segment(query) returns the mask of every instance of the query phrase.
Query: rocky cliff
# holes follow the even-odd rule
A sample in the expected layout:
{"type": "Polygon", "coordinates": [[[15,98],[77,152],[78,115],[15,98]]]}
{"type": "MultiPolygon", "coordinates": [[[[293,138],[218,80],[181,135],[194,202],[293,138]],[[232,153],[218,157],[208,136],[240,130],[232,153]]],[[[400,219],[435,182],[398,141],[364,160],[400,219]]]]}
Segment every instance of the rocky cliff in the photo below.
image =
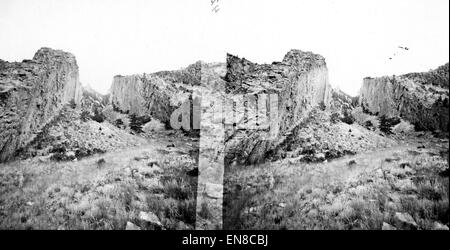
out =
{"type": "MultiPolygon", "coordinates": [[[[248,96],[259,96],[246,101],[246,109],[241,109],[245,114],[238,114],[234,116],[245,116],[249,119],[248,111],[254,107],[262,104],[268,107],[268,113],[269,131],[262,129],[255,129],[237,130],[232,127],[232,133],[228,130],[226,162],[236,161],[242,164],[259,162],[265,159],[266,154],[283,141],[286,136],[305,118],[314,107],[321,106],[325,107],[329,105],[331,98],[330,86],[328,82],[328,71],[324,57],[310,52],[305,52],[298,50],[290,50],[281,62],[275,62],[271,64],[257,64],[228,54],[227,60],[226,91],[229,96],[243,95],[248,96]],[[260,94],[267,94],[268,98],[264,101],[271,103],[266,105],[259,100],[260,94]]],[[[256,118],[268,114],[263,110],[263,114],[256,114],[256,118]]]]}
{"type": "Polygon", "coordinates": [[[330,106],[333,111],[339,111],[351,109],[356,107],[359,103],[359,96],[354,97],[349,95],[337,88],[332,88],[331,93],[332,98],[331,99],[330,106]]]}
{"type": "Polygon", "coordinates": [[[399,76],[387,76],[375,78],[365,78],[360,93],[360,103],[364,110],[376,115],[390,117],[400,117],[412,123],[419,130],[435,130],[448,131],[449,121],[449,63],[437,69],[422,73],[412,73],[399,76]]]}
{"type": "Polygon", "coordinates": [[[200,80],[201,62],[197,62],[184,69],[173,71],[163,71],[149,74],[145,74],[125,76],[115,76],[110,90],[111,102],[115,109],[124,112],[138,115],[139,116],[151,116],[158,119],[162,122],[168,124],[170,121],[170,117],[173,111],[189,98],[192,93],[192,87],[200,85],[200,80]]]}
{"type": "Polygon", "coordinates": [[[99,93],[93,89],[88,85],[82,87],[82,96],[81,101],[79,106],[80,106],[83,111],[87,112],[91,115],[102,112],[109,103],[110,99],[109,95],[103,95],[99,93]]]}
{"type": "Polygon", "coordinates": [[[81,86],[79,82],[78,69],[77,63],[75,58],[72,54],[61,51],[48,48],[41,48],[35,55],[32,60],[25,60],[22,62],[8,62],[0,60],[0,161],[4,161],[13,156],[16,150],[24,146],[28,143],[39,133],[41,128],[53,118],[65,104],[72,101],[76,104],[80,103],[81,95],[81,86]]]}

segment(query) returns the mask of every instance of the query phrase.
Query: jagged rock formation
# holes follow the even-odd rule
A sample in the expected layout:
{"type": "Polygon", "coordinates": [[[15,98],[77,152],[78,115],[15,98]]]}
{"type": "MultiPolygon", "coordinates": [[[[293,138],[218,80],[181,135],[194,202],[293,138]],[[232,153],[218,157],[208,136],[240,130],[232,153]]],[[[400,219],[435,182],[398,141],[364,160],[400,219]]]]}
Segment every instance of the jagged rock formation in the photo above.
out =
{"type": "Polygon", "coordinates": [[[414,81],[414,82],[426,85],[430,85],[437,86],[444,88],[449,88],[449,63],[448,62],[447,64],[440,66],[436,69],[428,72],[412,73],[405,74],[404,77],[405,77],[414,81]]]}
{"type": "Polygon", "coordinates": [[[110,100],[109,95],[103,95],[99,93],[93,89],[88,85],[82,87],[82,96],[80,104],[81,109],[85,112],[86,112],[91,116],[100,115],[109,103],[110,100]]]}
{"type": "MultiPolygon", "coordinates": [[[[263,161],[266,155],[285,139],[291,132],[309,113],[315,106],[328,106],[331,99],[330,86],[328,82],[328,72],[324,58],[319,55],[298,50],[291,50],[285,56],[282,62],[275,62],[271,64],[256,64],[245,59],[241,59],[232,55],[228,55],[227,60],[226,91],[229,95],[243,95],[274,94],[278,97],[276,114],[270,111],[271,132],[256,129],[238,130],[227,131],[226,162],[236,161],[241,164],[250,164],[263,161]],[[269,137],[268,133],[273,133],[269,137]]],[[[257,106],[257,102],[248,101],[247,107],[257,106]]],[[[235,116],[243,116],[239,114],[235,116]]]]}
{"type": "Polygon", "coordinates": [[[146,74],[126,76],[115,76],[110,91],[112,105],[119,111],[134,114],[140,116],[151,116],[168,125],[172,112],[191,96],[192,92],[192,87],[200,85],[200,80],[201,62],[198,62],[184,69],[175,71],[164,71],[150,74],[146,74]]]}
{"type": "Polygon", "coordinates": [[[419,130],[435,130],[448,131],[449,121],[449,88],[449,63],[429,72],[419,73],[412,73],[399,76],[387,76],[375,78],[365,78],[360,93],[360,102],[363,109],[369,112],[380,116],[393,117],[398,116],[412,123],[419,130]]]}
{"type": "Polygon", "coordinates": [[[46,124],[57,114],[64,104],[72,101],[76,104],[80,103],[81,95],[81,86],[79,82],[78,69],[77,63],[75,58],[72,54],[58,50],[54,50],[49,48],[41,48],[34,56],[33,60],[25,60],[22,62],[8,62],[0,60],[0,161],[4,161],[10,158],[18,148],[22,147],[32,140],[44,125],[46,124]]]}
{"type": "Polygon", "coordinates": [[[359,102],[359,97],[353,97],[347,94],[339,89],[332,88],[331,93],[332,98],[331,99],[330,106],[332,110],[337,111],[350,110],[358,106],[359,102]]]}

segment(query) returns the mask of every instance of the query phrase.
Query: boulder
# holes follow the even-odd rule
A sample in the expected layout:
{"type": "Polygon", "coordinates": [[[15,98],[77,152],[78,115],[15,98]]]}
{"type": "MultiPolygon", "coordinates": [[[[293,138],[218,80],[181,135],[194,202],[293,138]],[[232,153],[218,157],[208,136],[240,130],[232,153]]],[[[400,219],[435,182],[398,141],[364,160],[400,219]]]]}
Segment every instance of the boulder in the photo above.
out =
{"type": "Polygon", "coordinates": [[[127,222],[125,230],[141,230],[138,226],[130,222],[127,222]]]}
{"type": "Polygon", "coordinates": [[[445,225],[438,222],[434,222],[433,225],[433,230],[449,230],[449,227],[445,225]]]}
{"type": "Polygon", "coordinates": [[[141,211],[139,214],[139,219],[143,221],[144,222],[148,223],[153,226],[158,226],[156,227],[162,228],[162,225],[159,219],[155,214],[151,212],[147,212],[141,211]]]}
{"type": "Polygon", "coordinates": [[[382,229],[383,230],[397,230],[395,227],[385,222],[383,222],[382,229]]]}
{"type": "Polygon", "coordinates": [[[406,213],[404,213],[396,212],[393,218],[394,226],[395,224],[396,228],[406,230],[416,230],[418,229],[418,225],[416,223],[414,219],[410,214],[406,213]]]}

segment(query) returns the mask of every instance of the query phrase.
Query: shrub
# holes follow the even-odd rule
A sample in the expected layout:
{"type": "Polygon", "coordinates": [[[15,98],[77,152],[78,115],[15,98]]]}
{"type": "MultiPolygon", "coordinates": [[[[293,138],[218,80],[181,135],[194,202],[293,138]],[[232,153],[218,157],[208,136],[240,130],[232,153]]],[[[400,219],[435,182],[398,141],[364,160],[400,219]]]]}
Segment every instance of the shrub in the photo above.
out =
{"type": "Polygon", "coordinates": [[[380,127],[379,127],[381,131],[387,134],[392,134],[392,127],[400,123],[401,122],[400,118],[396,117],[388,117],[384,115],[380,117],[380,127]]]}
{"type": "Polygon", "coordinates": [[[111,103],[111,104],[113,108],[113,111],[121,113],[121,110],[116,106],[114,102],[111,103]]]}
{"type": "Polygon", "coordinates": [[[366,127],[368,129],[375,129],[379,127],[379,124],[378,117],[365,113],[361,107],[357,107],[351,113],[356,122],[362,126],[366,127]]]}
{"type": "Polygon", "coordinates": [[[138,116],[134,114],[132,114],[128,117],[130,117],[130,129],[137,133],[143,133],[142,126],[151,120],[151,118],[147,116],[138,116]]]}
{"type": "Polygon", "coordinates": [[[116,119],[115,124],[118,128],[119,127],[123,126],[123,121],[120,119],[116,119]]]}
{"type": "Polygon", "coordinates": [[[98,113],[96,114],[92,117],[92,120],[97,121],[95,122],[102,123],[105,119],[106,118],[102,115],[98,113]]]}
{"type": "Polygon", "coordinates": [[[98,167],[103,167],[105,165],[106,161],[102,158],[100,159],[96,162],[98,167]]]}
{"type": "Polygon", "coordinates": [[[326,109],[326,106],[324,102],[323,101],[319,103],[319,109],[323,111],[327,110],[326,109]]]}
{"type": "Polygon", "coordinates": [[[340,119],[339,114],[337,113],[332,113],[332,115],[330,117],[330,122],[334,124],[337,123],[340,119]]]}
{"type": "Polygon", "coordinates": [[[345,123],[350,125],[354,123],[355,122],[355,118],[352,115],[348,110],[345,110],[343,113],[343,118],[342,116],[341,121],[345,123]]]}
{"type": "Polygon", "coordinates": [[[365,121],[364,126],[365,127],[368,129],[373,128],[374,127],[372,122],[370,120],[366,120],[368,121],[365,121]]]}
{"type": "Polygon", "coordinates": [[[80,119],[84,122],[85,122],[90,119],[90,113],[87,111],[82,111],[82,113],[80,115],[80,119]]]}
{"type": "Polygon", "coordinates": [[[77,105],[76,104],[74,99],[73,99],[69,102],[69,106],[73,109],[75,109],[77,105]]]}
{"type": "Polygon", "coordinates": [[[101,123],[106,119],[105,115],[100,111],[99,110],[97,107],[94,111],[94,115],[92,116],[92,120],[97,121],[95,122],[101,123]]]}

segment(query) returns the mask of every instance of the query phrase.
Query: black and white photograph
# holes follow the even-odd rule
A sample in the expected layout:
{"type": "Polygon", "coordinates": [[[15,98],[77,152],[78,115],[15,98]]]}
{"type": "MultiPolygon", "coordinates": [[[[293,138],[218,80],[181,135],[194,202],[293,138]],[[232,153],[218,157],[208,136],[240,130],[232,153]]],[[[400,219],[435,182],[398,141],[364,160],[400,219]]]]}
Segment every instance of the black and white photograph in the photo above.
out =
{"type": "MultiPolygon", "coordinates": [[[[449,0],[441,0],[80,0],[0,0],[0,230],[131,230],[172,231],[259,230],[261,234],[238,239],[252,244],[267,245],[266,230],[449,230],[449,0]]],[[[193,238],[190,233],[178,244],[228,244],[228,239],[193,238]]]]}

